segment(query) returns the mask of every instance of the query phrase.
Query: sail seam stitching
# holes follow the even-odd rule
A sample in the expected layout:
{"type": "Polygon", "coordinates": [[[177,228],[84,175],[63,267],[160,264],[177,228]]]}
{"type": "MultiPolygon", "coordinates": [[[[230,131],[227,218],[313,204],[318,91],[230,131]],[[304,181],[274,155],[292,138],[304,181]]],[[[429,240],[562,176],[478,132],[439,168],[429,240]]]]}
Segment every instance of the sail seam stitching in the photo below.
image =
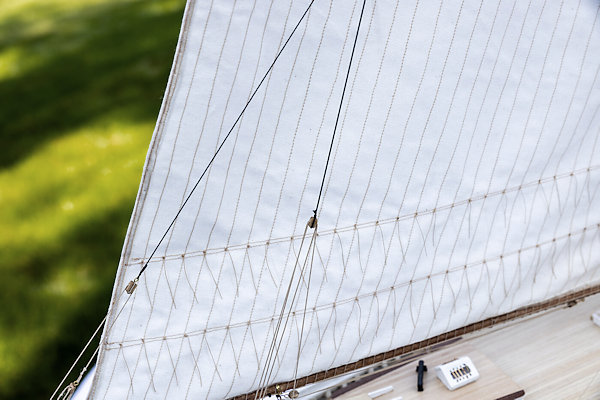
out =
{"type": "MultiPolygon", "coordinates": [[[[594,223],[577,230],[528,246],[511,251],[464,264],[454,266],[446,270],[415,278],[408,282],[401,283],[375,291],[349,298],[337,301],[333,304],[324,304],[307,311],[307,313],[313,313],[351,303],[357,299],[368,298],[387,292],[391,292],[398,289],[412,285],[414,283],[475,267],[497,261],[501,261],[511,256],[519,255],[527,251],[534,250],[546,245],[555,243],[561,240],[584,234],[594,228],[596,228],[596,236],[600,230],[600,223],[594,223]]],[[[245,326],[249,324],[255,324],[271,322],[276,316],[271,317],[262,318],[251,321],[245,321],[224,326],[215,327],[173,335],[160,336],[126,340],[119,342],[107,342],[106,345],[111,345],[129,343],[142,341],[146,342],[155,341],[166,339],[177,339],[186,336],[193,336],[221,330],[245,326]]],[[[289,315],[296,314],[301,314],[300,309],[288,313],[289,315]]],[[[135,343],[134,346],[140,345],[135,343]]]]}
{"type": "MultiPolygon", "coordinates": [[[[416,211],[395,217],[360,223],[343,227],[325,230],[318,233],[319,236],[325,236],[394,223],[397,221],[401,221],[433,214],[443,211],[477,202],[488,198],[519,191],[555,181],[574,178],[579,175],[589,173],[600,169],[600,165],[594,165],[592,166],[540,179],[526,183],[476,196],[453,203],[440,206],[433,209],[426,209],[422,211],[416,211]]],[[[279,243],[293,241],[301,239],[302,235],[294,235],[252,242],[219,248],[206,249],[193,252],[169,254],[150,261],[150,263],[159,262],[166,260],[180,259],[184,256],[188,258],[197,257],[220,253],[272,245],[279,243]]],[[[147,260],[143,258],[132,258],[132,262],[126,266],[137,265],[147,260]]]]}

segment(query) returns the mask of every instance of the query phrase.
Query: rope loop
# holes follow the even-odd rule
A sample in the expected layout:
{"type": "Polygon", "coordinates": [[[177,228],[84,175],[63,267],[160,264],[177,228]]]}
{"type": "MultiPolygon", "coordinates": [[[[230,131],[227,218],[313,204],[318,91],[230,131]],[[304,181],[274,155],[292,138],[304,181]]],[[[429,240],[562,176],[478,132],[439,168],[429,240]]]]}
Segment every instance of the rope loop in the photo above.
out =
{"type": "Polygon", "coordinates": [[[88,368],[84,367],[76,380],[72,382],[64,388],[62,392],[58,395],[57,400],[70,400],[74,394],[76,389],[79,385],[87,369],[88,368]]]}

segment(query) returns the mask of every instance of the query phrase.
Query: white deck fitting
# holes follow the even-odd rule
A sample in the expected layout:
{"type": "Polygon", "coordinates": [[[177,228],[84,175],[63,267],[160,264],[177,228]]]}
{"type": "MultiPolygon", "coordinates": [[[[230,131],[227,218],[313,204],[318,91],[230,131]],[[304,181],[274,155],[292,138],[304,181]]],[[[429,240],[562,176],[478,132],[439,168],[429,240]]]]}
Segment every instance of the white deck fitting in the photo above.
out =
{"type": "Polygon", "coordinates": [[[541,400],[596,399],[600,397],[600,329],[590,321],[590,315],[600,307],[600,295],[594,295],[572,307],[563,307],[466,336],[463,340],[442,350],[422,357],[427,365],[433,367],[436,358],[470,355],[482,376],[477,382],[452,392],[445,389],[431,368],[425,375],[425,391],[420,393],[416,389],[416,374],[414,370],[417,360],[400,369],[376,379],[337,398],[341,400],[369,399],[366,394],[375,387],[394,385],[394,393],[378,398],[382,400],[389,400],[401,394],[404,399],[480,399],[483,392],[487,397],[500,385],[504,386],[506,394],[520,388],[525,390],[527,400],[541,400]],[[506,376],[493,380],[489,375],[490,366],[506,376]],[[479,388],[483,391],[478,394],[470,392],[479,388]],[[466,348],[472,348],[471,353],[465,353],[466,348]]]}

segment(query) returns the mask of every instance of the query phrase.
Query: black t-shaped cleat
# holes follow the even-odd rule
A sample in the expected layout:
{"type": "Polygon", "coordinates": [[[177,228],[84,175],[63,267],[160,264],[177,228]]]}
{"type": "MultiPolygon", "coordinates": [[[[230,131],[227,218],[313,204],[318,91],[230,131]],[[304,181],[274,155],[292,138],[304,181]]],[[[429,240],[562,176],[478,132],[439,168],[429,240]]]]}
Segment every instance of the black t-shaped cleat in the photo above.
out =
{"type": "Polygon", "coordinates": [[[425,365],[423,360],[419,360],[417,368],[416,366],[416,372],[418,373],[417,382],[417,388],[419,392],[420,392],[424,391],[423,382],[423,378],[424,372],[427,372],[427,366],[425,365]]]}

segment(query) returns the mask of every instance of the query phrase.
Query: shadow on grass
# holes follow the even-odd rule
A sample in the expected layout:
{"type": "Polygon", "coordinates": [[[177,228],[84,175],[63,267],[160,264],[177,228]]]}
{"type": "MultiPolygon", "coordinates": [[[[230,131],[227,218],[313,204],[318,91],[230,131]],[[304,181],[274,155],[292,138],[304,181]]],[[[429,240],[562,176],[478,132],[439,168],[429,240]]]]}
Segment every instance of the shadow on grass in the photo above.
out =
{"type": "Polygon", "coordinates": [[[91,6],[75,15],[61,15],[51,33],[27,35],[24,28],[33,22],[24,17],[11,18],[0,26],[4,39],[0,38],[0,51],[15,48],[24,59],[23,71],[10,78],[0,81],[0,99],[4,99],[0,108],[0,138],[3,148],[0,152],[0,169],[9,167],[23,158],[48,141],[108,113],[117,113],[120,117],[136,121],[155,120],[173,56],[182,14],[183,5],[160,12],[152,8],[162,1],[135,1],[91,6]]]}
{"type": "MultiPolygon", "coordinates": [[[[0,303],[8,306],[0,315],[0,325],[3,337],[16,338],[11,352],[21,349],[23,356],[18,373],[0,383],[0,398],[40,399],[48,398],[105,314],[110,300],[112,285],[127,223],[131,210],[131,205],[127,204],[102,216],[94,216],[73,229],[55,249],[42,255],[32,255],[22,260],[13,273],[3,279],[0,284],[0,303]],[[54,280],[67,286],[64,290],[52,286],[54,280]],[[36,270],[36,276],[32,280],[31,270],[36,270]]],[[[78,365],[75,377],[84,365],[78,365]]]]}
{"type": "MultiPolygon", "coordinates": [[[[78,128],[87,126],[107,115],[131,122],[148,122],[156,119],[174,52],[185,0],[144,0],[85,6],[83,12],[67,14],[61,10],[32,7],[32,12],[0,23],[0,51],[16,51],[22,70],[0,79],[0,144],[0,170],[9,168],[47,143],[78,128]],[[40,21],[46,23],[45,12],[56,27],[38,32],[26,26],[40,21]]],[[[73,221],[70,231],[50,245],[40,246],[26,254],[0,248],[0,264],[11,267],[0,271],[0,340],[0,383],[0,399],[47,399],[107,311],[118,261],[135,194],[131,198],[105,214],[95,214],[92,209],[83,221],[73,221]]]]}

